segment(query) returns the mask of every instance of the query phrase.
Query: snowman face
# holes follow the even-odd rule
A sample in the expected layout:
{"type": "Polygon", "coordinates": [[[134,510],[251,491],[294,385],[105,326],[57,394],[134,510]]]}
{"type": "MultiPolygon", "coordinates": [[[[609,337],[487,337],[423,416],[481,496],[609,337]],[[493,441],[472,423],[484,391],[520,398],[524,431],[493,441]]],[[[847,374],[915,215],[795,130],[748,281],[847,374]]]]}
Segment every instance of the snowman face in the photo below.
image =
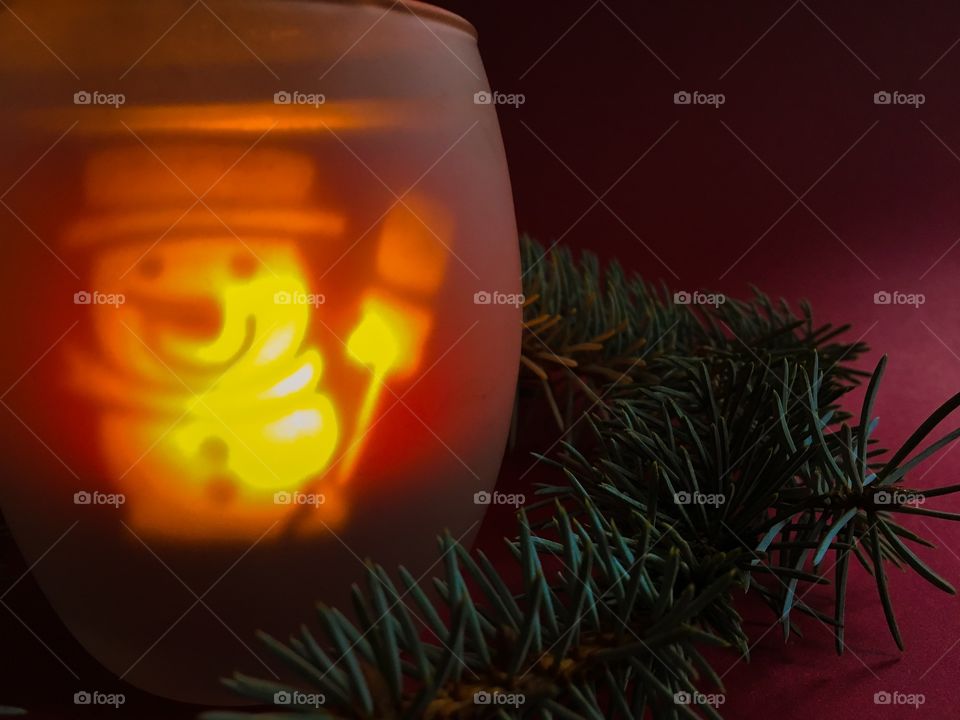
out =
{"type": "MultiPolygon", "coordinates": [[[[298,529],[307,532],[343,522],[347,515],[346,489],[390,377],[414,371],[432,322],[422,302],[438,289],[446,262],[441,240],[408,203],[386,214],[371,257],[370,285],[331,305],[316,286],[315,274],[295,235],[242,239],[209,231],[209,212],[190,209],[183,228],[158,241],[108,243],[94,251],[89,278],[98,295],[123,301],[90,304],[91,343],[70,347],[69,383],[73,391],[89,398],[98,408],[97,445],[104,472],[125,496],[132,525],[145,533],[172,538],[240,538],[256,536],[271,524],[296,516],[298,529]],[[341,378],[349,367],[362,381],[329,384],[325,374],[332,358],[341,378]],[[343,337],[331,330],[324,344],[317,332],[346,319],[349,324],[343,337]]],[[[335,216],[301,208],[298,214],[329,230],[340,225],[335,216]]],[[[122,185],[123,163],[114,158],[110,182],[122,185]]],[[[76,226],[89,235],[99,224],[83,221],[76,226]]],[[[105,224],[135,226],[137,221],[112,219],[105,224]]]]}

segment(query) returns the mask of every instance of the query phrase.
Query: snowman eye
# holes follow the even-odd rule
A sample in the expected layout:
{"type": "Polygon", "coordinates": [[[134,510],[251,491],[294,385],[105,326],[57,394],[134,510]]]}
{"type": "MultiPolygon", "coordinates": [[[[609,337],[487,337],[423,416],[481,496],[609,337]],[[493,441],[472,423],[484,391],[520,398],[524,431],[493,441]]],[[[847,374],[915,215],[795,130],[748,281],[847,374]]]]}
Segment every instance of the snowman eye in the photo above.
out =
{"type": "Polygon", "coordinates": [[[199,451],[202,458],[215,467],[225,467],[229,458],[229,448],[222,438],[211,436],[206,439],[201,445],[199,451]]]}
{"type": "Polygon", "coordinates": [[[231,271],[237,278],[247,279],[251,278],[257,271],[258,261],[256,257],[247,251],[233,256],[231,263],[231,271]]]}
{"type": "Polygon", "coordinates": [[[142,277],[149,279],[157,279],[163,272],[163,262],[161,259],[154,257],[147,257],[139,264],[139,272],[142,277]]]}

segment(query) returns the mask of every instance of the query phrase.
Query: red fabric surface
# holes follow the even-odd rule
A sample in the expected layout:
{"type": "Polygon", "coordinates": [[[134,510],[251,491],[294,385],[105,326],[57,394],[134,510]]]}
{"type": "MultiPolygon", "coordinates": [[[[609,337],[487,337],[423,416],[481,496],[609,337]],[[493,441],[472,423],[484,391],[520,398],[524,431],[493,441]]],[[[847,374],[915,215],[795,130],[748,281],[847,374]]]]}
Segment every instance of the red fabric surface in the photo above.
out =
{"type": "MultiPolygon", "coordinates": [[[[524,106],[500,108],[521,228],[543,240],[588,249],[678,289],[712,289],[743,296],[750,282],[791,301],[809,297],[820,320],[853,323],[850,339],[861,337],[874,348],[863,364],[871,368],[883,350],[892,356],[877,408],[880,441],[894,448],[942,401],[960,388],[960,292],[956,285],[960,255],[960,98],[956,91],[960,62],[960,6],[947,2],[898,3],[799,1],[735,3],[533,2],[450,0],[442,3],[476,23],[493,88],[527,95],[524,106]],[[882,290],[925,294],[926,302],[920,309],[874,305],[874,293],[882,290]],[[681,90],[724,93],[727,101],[719,108],[674,105],[673,94],[681,90]],[[883,90],[926,94],[922,107],[874,105],[874,93],[883,90]]],[[[728,654],[715,656],[727,687],[726,718],[955,718],[960,692],[955,676],[960,658],[960,603],[911,574],[892,573],[890,584],[907,650],[901,655],[888,635],[872,580],[853,565],[848,603],[847,654],[836,657],[830,632],[813,619],[800,618],[806,637],[785,643],[768,610],[746,600],[742,607],[754,646],[750,663],[728,654]],[[873,704],[875,691],[923,693],[922,708],[873,704]]],[[[9,616],[1,627],[20,659],[2,684],[9,689],[63,674],[45,649],[9,616]]],[[[938,550],[918,553],[949,581],[960,584],[960,526],[927,520],[908,524],[938,543],[938,550]]],[[[28,578],[10,600],[26,620],[49,628],[43,639],[82,667],[82,653],[56,625],[28,578]]],[[[196,709],[145,700],[133,693],[127,707],[109,717],[193,717],[196,709]]],[[[955,482],[960,452],[953,449],[939,464],[927,463],[910,483],[930,487],[955,482]]],[[[506,463],[501,489],[523,489],[541,471],[525,472],[532,461],[517,454],[506,463]]],[[[499,510],[485,522],[479,543],[489,548],[513,528],[508,512],[499,510]]],[[[937,499],[930,506],[960,511],[960,500],[937,499]]],[[[806,599],[825,607],[829,594],[815,589],[806,599]]],[[[36,705],[32,717],[61,717],[36,705]]]]}

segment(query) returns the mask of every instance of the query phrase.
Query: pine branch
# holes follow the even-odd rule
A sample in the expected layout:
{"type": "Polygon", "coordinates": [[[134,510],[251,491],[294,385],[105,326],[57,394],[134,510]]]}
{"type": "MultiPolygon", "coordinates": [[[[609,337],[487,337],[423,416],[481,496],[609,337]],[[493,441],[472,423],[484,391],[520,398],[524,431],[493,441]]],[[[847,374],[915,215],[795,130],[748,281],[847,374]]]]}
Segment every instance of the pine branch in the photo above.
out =
{"type": "MultiPolygon", "coordinates": [[[[757,291],[750,302],[728,301],[713,308],[684,305],[614,265],[603,271],[591,255],[578,261],[568,252],[523,242],[527,302],[519,407],[542,395],[562,429],[576,421],[590,432],[566,436],[561,453],[541,459],[555,467],[561,481],[538,489],[541,501],[519,516],[517,539],[510,541],[513,567],[495,568],[481,552],[471,553],[445,536],[440,543],[445,572],[428,593],[401,567],[396,582],[378,565],[369,566],[365,588],[355,587],[352,620],[333,608],[319,608],[320,640],[305,626],[285,643],[263,636],[262,640],[300,676],[302,684],[271,683],[237,674],[226,683],[237,692],[287,711],[263,717],[385,718],[638,718],[651,711],[656,718],[720,717],[696,690],[704,682],[722,690],[719,678],[701,654],[703,646],[729,647],[746,656],[749,643],[733,601],[733,589],[755,592],[781,620],[785,634],[798,633],[794,610],[830,626],[842,651],[851,556],[874,577],[892,636],[903,647],[886,578],[886,563],[910,569],[944,592],[954,589],[911,551],[908,544],[933,545],[898,522],[897,514],[960,520],[959,516],[925,507],[926,500],[960,491],[960,485],[916,491],[905,484],[910,471],[960,437],[957,429],[920,448],[960,402],[960,394],[943,405],[892,456],[875,445],[873,411],[886,359],[869,375],[850,365],[867,347],[838,339],[846,328],[816,327],[806,303],[797,317],[784,302],[775,304],[757,291]],[[815,586],[831,588],[835,611],[828,616],[803,601],[815,586]],[[858,418],[843,411],[844,396],[867,376],[870,380],[858,418]],[[503,578],[520,576],[520,585],[511,588],[503,578]]],[[[207,720],[242,718],[243,713],[209,713],[207,720]]]]}
{"type": "MultiPolygon", "coordinates": [[[[226,685],[240,693],[267,703],[323,695],[323,704],[288,708],[331,718],[443,718],[530,717],[584,719],[642,717],[646,707],[663,708],[666,716],[700,717],[687,707],[673,703],[675,693],[695,693],[700,668],[708,668],[696,646],[728,644],[700,619],[710,607],[728,607],[735,572],[721,567],[695,581],[683,570],[678,547],[657,540],[671,537],[654,517],[644,543],[625,539],[600,517],[597,525],[582,525],[557,506],[553,540],[537,537],[521,512],[519,540],[510,544],[523,583],[518,594],[507,589],[498,571],[480,554],[474,557],[448,535],[440,542],[446,570],[443,580],[436,580],[436,600],[424,593],[402,567],[396,584],[380,566],[369,565],[365,589],[353,588],[358,626],[334,609],[318,608],[325,637],[320,643],[306,627],[284,644],[264,635],[263,640],[311,689],[235,675],[226,685]],[[544,560],[557,560],[562,568],[551,580],[544,560]],[[674,596],[678,578],[683,591],[674,596]],[[671,549],[659,555],[657,545],[671,549]]],[[[205,720],[230,720],[244,715],[218,712],[204,715],[205,720]]],[[[711,707],[701,708],[706,717],[720,718],[711,707]]]]}
{"type": "Polygon", "coordinates": [[[837,340],[849,327],[815,326],[809,304],[803,301],[798,317],[783,299],[778,304],[754,288],[754,298],[748,302],[730,299],[716,307],[678,304],[665,286],[657,288],[636,275],[629,278],[615,261],[602,271],[596,256],[585,252],[578,261],[566,247],[547,250],[526,236],[521,241],[525,296],[520,395],[543,397],[561,430],[566,429],[580,412],[623,389],[639,387],[675,388],[677,360],[700,357],[727,358],[738,364],[751,362],[770,370],[785,360],[808,368],[817,356],[828,369],[823,382],[838,396],[855,386],[865,374],[849,365],[868,349],[862,342],[846,343],[837,340]]]}
{"type": "MultiPolygon", "coordinates": [[[[896,513],[956,519],[960,517],[919,506],[928,498],[960,492],[960,485],[922,492],[901,484],[910,470],[960,437],[958,428],[906,459],[960,403],[960,393],[942,406],[888,462],[871,460],[883,451],[866,452],[875,423],[869,419],[886,361],[884,357],[871,379],[858,427],[845,425],[829,430],[834,391],[827,388],[815,361],[813,377],[785,360],[781,383],[774,384],[750,365],[739,370],[731,363],[726,374],[712,371],[706,359],[688,368],[689,393],[665,399],[649,392],[616,402],[612,411],[592,423],[597,445],[590,461],[568,444],[558,464],[573,482],[541,489],[540,493],[588,503],[630,535],[642,533],[637,521],[652,506],[676,523],[678,533],[697,544],[700,557],[746,550],[740,561],[740,571],[750,576],[762,574],[772,577],[776,586],[761,595],[781,619],[788,634],[793,609],[816,615],[796,602],[803,586],[829,582],[817,572],[837,566],[834,617],[816,616],[834,627],[841,651],[849,551],[864,546],[894,640],[902,648],[881,560],[901,563],[941,590],[954,594],[954,588],[917,557],[904,541],[933,546],[892,519],[896,513]],[[835,563],[824,562],[832,551],[835,563]]],[[[741,580],[747,587],[755,579],[747,576],[741,580]]]]}

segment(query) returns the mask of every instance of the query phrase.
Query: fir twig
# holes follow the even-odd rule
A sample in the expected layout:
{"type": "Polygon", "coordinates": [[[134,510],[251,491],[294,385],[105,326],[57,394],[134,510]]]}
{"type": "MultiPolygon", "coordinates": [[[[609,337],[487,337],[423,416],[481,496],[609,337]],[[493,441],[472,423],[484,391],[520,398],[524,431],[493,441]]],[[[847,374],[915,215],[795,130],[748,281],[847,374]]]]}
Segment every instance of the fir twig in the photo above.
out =
{"type": "MultiPolygon", "coordinates": [[[[446,536],[440,541],[445,573],[428,593],[401,567],[396,582],[378,565],[369,565],[365,587],[354,587],[353,621],[331,608],[319,608],[321,640],[305,627],[285,644],[265,636],[261,639],[300,677],[300,684],[268,682],[238,675],[225,682],[238,693],[271,704],[305,687],[324,698],[321,704],[282,707],[287,716],[326,718],[565,718],[571,720],[613,718],[719,718],[696,688],[705,683],[721,690],[720,679],[699,651],[709,645],[727,646],[746,656],[749,643],[733,601],[733,589],[753,591],[772,609],[787,635],[798,632],[794,610],[816,619],[835,632],[837,652],[843,651],[847,584],[852,554],[874,578],[893,641],[903,646],[886,577],[886,562],[914,571],[939,590],[955,591],[907,546],[932,544],[895,520],[898,514],[960,520],[959,515],[925,507],[926,500],[960,491],[959,485],[917,491],[905,483],[918,464],[960,438],[956,429],[921,447],[960,403],[960,393],[946,402],[891,456],[875,445],[873,412],[887,358],[870,374],[851,366],[867,347],[839,340],[846,327],[816,326],[806,303],[798,314],[762,295],[695,311],[614,265],[602,271],[592,255],[578,261],[566,250],[550,251],[524,240],[526,295],[520,414],[541,395],[561,429],[579,423],[587,432],[565,437],[560,452],[545,458],[563,480],[542,488],[533,523],[521,511],[517,537],[509,543],[515,568],[495,568],[481,552],[471,553],[446,536]],[[827,616],[803,601],[814,586],[830,587],[835,609],[827,616]],[[867,376],[870,380],[859,414],[844,412],[844,396],[867,376]],[[517,574],[522,580],[512,589],[502,578],[517,574]],[[512,703],[484,702],[492,698],[514,698],[512,703]]],[[[246,717],[236,713],[209,713],[207,720],[246,717]]]]}

